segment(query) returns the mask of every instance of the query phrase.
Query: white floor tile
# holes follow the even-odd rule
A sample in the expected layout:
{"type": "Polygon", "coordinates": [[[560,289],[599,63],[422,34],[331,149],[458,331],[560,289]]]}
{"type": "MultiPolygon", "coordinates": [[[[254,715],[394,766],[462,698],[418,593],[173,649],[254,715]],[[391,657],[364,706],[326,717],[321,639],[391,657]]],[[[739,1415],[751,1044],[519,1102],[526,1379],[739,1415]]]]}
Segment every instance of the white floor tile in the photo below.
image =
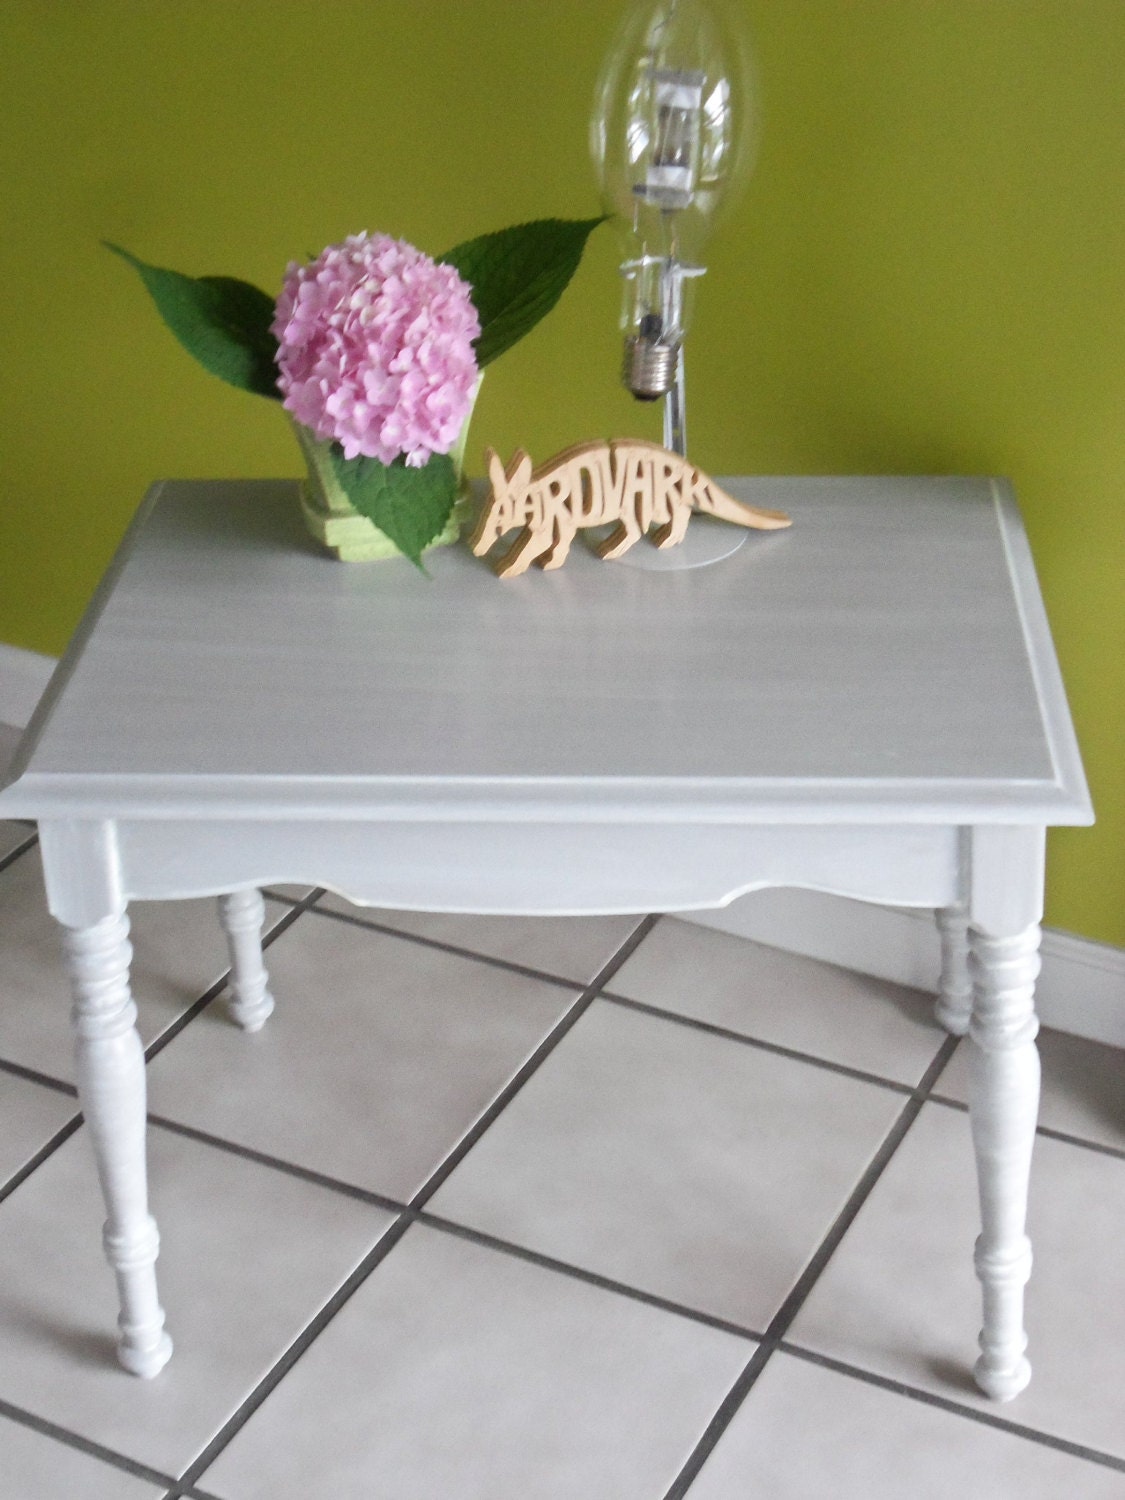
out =
{"type": "Polygon", "coordinates": [[[304,914],[272,945],[266,954],[277,1008],[260,1032],[245,1035],[229,1022],[220,1003],[208,1008],[155,1058],[149,1070],[151,1110],[367,1189],[405,1200],[422,1184],[573,1001],[574,992],[476,961],[314,914],[304,914]]]}
{"type": "Polygon", "coordinates": [[[925,1107],[812,1292],[788,1335],[792,1342],[937,1393],[972,1404],[1087,1447],[1125,1457],[1125,1265],[1119,1248],[1125,1215],[1125,1160],[1041,1137],[1035,1148],[1029,1228],[1036,1262],[1028,1294],[1029,1355],[1034,1372],[1030,1387],[1013,1401],[997,1409],[971,1385],[981,1302],[972,1267],[972,1247],[979,1225],[968,1118],[963,1112],[933,1103],[925,1107]]]}
{"type": "MultiPolygon", "coordinates": [[[[1040,1125],[1120,1150],[1125,1148],[1125,1051],[1055,1031],[1042,1030],[1038,1039],[1042,1068],[1042,1088],[1039,1119],[1040,1125]]],[[[963,1041],[940,1076],[934,1093],[967,1103],[970,1044],[963,1041]]]]}
{"type": "Polygon", "coordinates": [[[932,1020],[933,996],[668,917],[660,922],[608,984],[611,992],[773,1043],[908,1084],[915,1084],[929,1066],[945,1035],[932,1020]]]}
{"type": "Polygon", "coordinates": [[[899,1094],[605,1002],[596,1001],[439,1191],[430,1204],[434,1212],[752,1329],[763,1330],[836,1215],[904,1102],[899,1094]]]}
{"type": "Polygon", "coordinates": [[[938,1500],[960,1497],[985,1500],[1121,1500],[1125,1495],[1125,1475],[1034,1442],[780,1353],[772,1358],[689,1490],[689,1500],[737,1500],[760,1496],[775,1500],[938,1500]]]}
{"type": "Polygon", "coordinates": [[[358,907],[330,892],[317,904],[362,919],[366,918],[409,933],[584,984],[591,980],[637,927],[640,916],[573,917],[496,917],[425,913],[358,907]]]}
{"type": "Polygon", "coordinates": [[[77,1100],[48,1087],[30,1082],[0,1070],[0,1187],[51,1139],[59,1129],[79,1111],[77,1100]]]}
{"type": "Polygon", "coordinates": [[[576,1500],[651,1500],[664,1492],[753,1348],[753,1344],[425,1227],[416,1225],[393,1250],[199,1482],[226,1500],[406,1500],[576,1500]]]}
{"type": "Polygon", "coordinates": [[[151,1382],[129,1376],[117,1364],[112,1341],[117,1312],[113,1278],[101,1255],[102,1204],[84,1131],[65,1143],[0,1205],[0,1398],[164,1473],[181,1473],[385,1229],[390,1216],[365,1205],[162,1130],[149,1131],[153,1207],[162,1233],[160,1276],[162,1299],[176,1348],[169,1366],[151,1382]]]}
{"type": "Polygon", "coordinates": [[[138,1478],[118,1468],[13,1421],[0,1417],[0,1482],[4,1500],[160,1500],[166,1488],[138,1478]]]}
{"type": "MultiPolygon", "coordinates": [[[[60,1079],[73,1080],[69,1018],[71,1001],[58,928],[46,909],[39,850],[27,852],[0,874],[0,1057],[60,1079]]],[[[158,1035],[225,971],[230,961],[213,899],[167,902],[133,902],[129,909],[133,955],[131,982],[138,1009],[138,1028],[146,1044],[158,1035]]],[[[274,924],[289,908],[267,902],[267,924],[274,924]]]]}

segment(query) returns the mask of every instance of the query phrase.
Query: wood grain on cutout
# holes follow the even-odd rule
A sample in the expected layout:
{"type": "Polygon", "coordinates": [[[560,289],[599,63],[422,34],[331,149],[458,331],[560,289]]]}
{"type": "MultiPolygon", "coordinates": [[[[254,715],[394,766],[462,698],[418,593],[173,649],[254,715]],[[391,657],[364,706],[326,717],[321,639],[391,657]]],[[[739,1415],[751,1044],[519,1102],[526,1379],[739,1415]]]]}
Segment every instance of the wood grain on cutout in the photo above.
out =
{"type": "Polygon", "coordinates": [[[534,469],[526,451],[518,449],[505,469],[493,448],[485,451],[491,489],[469,542],[474,555],[483,556],[505,533],[519,528],[517,539],[491,564],[500,578],[519,575],[533,562],[546,570],[561,567],[579,528],[614,527],[593,549],[604,559],[618,558],[647,533],[658,548],[670,547],[683,540],[691,514],[696,511],[748,528],[777,529],[792,524],[786,513],[747,506],[728,495],[699,468],[657,444],[636,440],[620,440],[610,443],[595,441],[572,446],[534,469]]]}

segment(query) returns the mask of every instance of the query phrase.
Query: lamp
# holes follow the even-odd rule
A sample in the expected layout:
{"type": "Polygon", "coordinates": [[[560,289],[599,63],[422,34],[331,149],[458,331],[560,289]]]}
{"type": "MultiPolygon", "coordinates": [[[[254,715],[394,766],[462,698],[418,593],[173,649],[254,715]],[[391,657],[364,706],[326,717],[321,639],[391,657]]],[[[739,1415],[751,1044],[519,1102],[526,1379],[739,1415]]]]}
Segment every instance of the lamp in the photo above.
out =
{"type": "Polygon", "coordinates": [[[685,455],[685,393],[682,345],[690,320],[694,281],[705,273],[701,255],[718,220],[734,201],[749,174],[753,145],[751,73],[747,46],[732,10],[700,0],[638,0],[625,18],[599,75],[590,127],[591,151],[607,211],[614,216],[622,240],[624,383],[638,400],[664,399],[664,446],[685,455]]]}

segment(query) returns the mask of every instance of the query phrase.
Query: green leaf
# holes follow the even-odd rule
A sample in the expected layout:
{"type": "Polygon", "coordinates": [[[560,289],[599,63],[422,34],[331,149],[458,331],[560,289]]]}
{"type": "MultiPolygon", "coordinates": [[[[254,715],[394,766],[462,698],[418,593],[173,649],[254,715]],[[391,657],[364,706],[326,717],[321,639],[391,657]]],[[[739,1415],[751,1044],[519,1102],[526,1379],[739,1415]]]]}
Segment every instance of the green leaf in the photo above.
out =
{"type": "Polygon", "coordinates": [[[453,266],[472,287],[472,297],[483,329],[475,345],[478,364],[483,368],[526,334],[555,306],[578,266],[589,234],[603,221],[602,217],[588,220],[547,219],[526,223],[467,241],[437,259],[453,266]]]}
{"type": "Polygon", "coordinates": [[[332,462],[337,478],[355,509],[372,521],[422,571],[421,555],[424,548],[440,534],[449,518],[457,493],[457,478],[454,464],[449,455],[435,455],[421,468],[408,468],[400,458],[388,466],[373,458],[345,459],[340,445],[332,444],[332,462]]]}
{"type": "Polygon", "coordinates": [[[213,276],[191,278],[174,271],[147,264],[119,246],[106,241],[105,246],[133,266],[140,275],[166,325],[182,345],[206,370],[240,389],[281,400],[277,387],[276,340],[270,330],[275,306],[267,294],[251,284],[234,278],[213,276]]]}

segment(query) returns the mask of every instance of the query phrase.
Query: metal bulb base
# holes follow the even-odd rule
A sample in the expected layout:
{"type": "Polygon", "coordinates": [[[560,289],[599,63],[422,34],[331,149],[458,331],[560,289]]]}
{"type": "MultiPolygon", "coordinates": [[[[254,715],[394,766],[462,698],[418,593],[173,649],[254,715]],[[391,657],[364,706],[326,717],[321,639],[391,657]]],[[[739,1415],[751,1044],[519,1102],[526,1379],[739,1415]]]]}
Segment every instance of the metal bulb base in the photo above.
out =
{"type": "Polygon", "coordinates": [[[625,385],[637,400],[654,401],[667,394],[675,386],[679,351],[677,346],[665,344],[641,335],[633,335],[625,340],[622,378],[625,385]]]}

